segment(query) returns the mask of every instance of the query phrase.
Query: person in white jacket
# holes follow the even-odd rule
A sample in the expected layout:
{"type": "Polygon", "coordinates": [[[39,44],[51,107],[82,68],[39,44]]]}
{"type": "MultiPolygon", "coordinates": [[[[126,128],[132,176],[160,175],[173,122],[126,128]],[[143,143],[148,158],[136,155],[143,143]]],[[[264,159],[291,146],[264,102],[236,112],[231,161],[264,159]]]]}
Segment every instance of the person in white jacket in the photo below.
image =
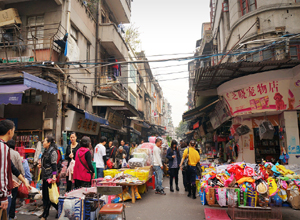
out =
{"type": "Polygon", "coordinates": [[[163,179],[163,166],[161,157],[161,153],[162,139],[158,137],[155,142],[156,146],[154,146],[153,153],[153,168],[155,172],[155,183],[156,189],[155,193],[157,194],[166,195],[166,194],[163,189],[162,185],[163,179]]]}

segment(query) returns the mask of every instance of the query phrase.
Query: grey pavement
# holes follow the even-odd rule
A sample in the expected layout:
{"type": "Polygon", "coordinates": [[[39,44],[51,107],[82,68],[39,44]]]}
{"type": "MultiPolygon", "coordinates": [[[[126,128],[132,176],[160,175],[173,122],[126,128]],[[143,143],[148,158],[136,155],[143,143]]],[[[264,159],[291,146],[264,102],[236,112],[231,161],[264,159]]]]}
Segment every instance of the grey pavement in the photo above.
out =
{"type": "MultiPolygon", "coordinates": [[[[166,187],[165,191],[167,195],[161,195],[155,194],[154,190],[149,189],[148,193],[140,195],[143,199],[137,200],[135,204],[132,204],[131,201],[126,201],[126,216],[128,220],[158,220],[162,219],[167,220],[184,220],[200,220],[205,219],[204,214],[204,208],[211,208],[208,206],[204,206],[200,203],[200,199],[198,196],[195,200],[187,197],[182,184],[182,180],[180,177],[179,182],[180,191],[171,193],[169,189],[169,178],[165,177],[164,179],[163,186],[166,187]]],[[[294,210],[290,208],[282,208],[283,216],[283,220],[295,220],[300,219],[300,210],[294,210]]],[[[35,216],[27,215],[17,215],[18,219],[25,220],[38,220],[39,218],[35,216]]],[[[51,211],[48,220],[55,220],[55,211],[51,211]]],[[[225,207],[221,209],[227,210],[225,207]]]]}

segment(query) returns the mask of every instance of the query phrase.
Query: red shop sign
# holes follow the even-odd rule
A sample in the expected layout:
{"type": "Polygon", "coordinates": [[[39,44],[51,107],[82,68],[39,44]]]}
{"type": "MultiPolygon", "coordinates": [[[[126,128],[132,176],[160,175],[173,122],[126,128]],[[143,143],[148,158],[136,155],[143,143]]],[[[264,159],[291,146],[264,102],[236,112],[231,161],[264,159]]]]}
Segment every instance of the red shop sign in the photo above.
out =
{"type": "Polygon", "coordinates": [[[193,130],[197,129],[198,127],[199,129],[199,121],[193,125],[193,130]]]}

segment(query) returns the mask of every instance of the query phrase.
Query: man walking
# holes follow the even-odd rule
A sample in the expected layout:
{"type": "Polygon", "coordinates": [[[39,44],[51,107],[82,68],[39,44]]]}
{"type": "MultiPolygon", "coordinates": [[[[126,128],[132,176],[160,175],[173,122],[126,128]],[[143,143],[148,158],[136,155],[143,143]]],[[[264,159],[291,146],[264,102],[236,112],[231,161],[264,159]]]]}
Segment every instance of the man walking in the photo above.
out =
{"type": "MultiPolygon", "coordinates": [[[[9,148],[5,143],[10,140],[11,140],[14,135],[15,126],[13,122],[9,120],[3,120],[1,121],[0,122],[0,177],[1,175],[0,182],[0,219],[1,219],[4,209],[5,211],[8,207],[9,201],[8,203],[8,198],[10,195],[12,189],[13,183],[12,178],[11,161],[10,157],[9,148]]],[[[4,213],[7,215],[6,211],[4,213]]]]}
{"type": "Polygon", "coordinates": [[[96,162],[97,174],[97,178],[102,178],[104,177],[103,172],[105,168],[106,164],[106,150],[105,145],[107,141],[107,138],[103,136],[100,139],[100,143],[96,145],[94,153],[94,162],[96,162]]]}
{"type": "Polygon", "coordinates": [[[129,153],[129,146],[126,146],[124,140],[121,140],[121,145],[126,152],[126,156],[127,155],[125,159],[126,159],[126,162],[128,162],[128,161],[129,157],[128,159],[129,155],[128,157],[129,153]]]}
{"type": "Polygon", "coordinates": [[[154,146],[153,153],[153,168],[155,172],[155,183],[156,189],[155,193],[157,194],[166,195],[166,194],[163,189],[162,185],[163,179],[163,166],[161,157],[161,153],[162,139],[159,137],[157,137],[155,142],[156,146],[154,146]]]}

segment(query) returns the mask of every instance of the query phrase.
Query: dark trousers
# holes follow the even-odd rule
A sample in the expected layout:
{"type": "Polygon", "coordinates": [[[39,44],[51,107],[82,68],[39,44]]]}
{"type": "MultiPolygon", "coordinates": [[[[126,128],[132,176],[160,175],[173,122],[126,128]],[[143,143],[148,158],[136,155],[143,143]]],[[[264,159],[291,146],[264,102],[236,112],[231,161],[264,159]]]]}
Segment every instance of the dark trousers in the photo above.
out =
{"type": "Polygon", "coordinates": [[[183,184],[186,189],[187,186],[187,171],[182,171],[183,184]]]}
{"type": "Polygon", "coordinates": [[[188,166],[187,175],[187,184],[190,185],[195,185],[197,172],[196,170],[196,166],[188,166]]]}
{"type": "Polygon", "coordinates": [[[10,218],[14,219],[15,215],[16,202],[18,190],[18,187],[16,187],[12,189],[12,196],[11,205],[9,211],[9,218],[10,218]]]}
{"type": "Polygon", "coordinates": [[[173,186],[173,178],[175,178],[175,183],[177,187],[178,185],[178,174],[179,168],[171,168],[169,169],[170,171],[170,186],[173,186]]]}
{"type": "Polygon", "coordinates": [[[72,190],[72,181],[69,181],[67,176],[67,187],[66,192],[68,192],[72,190]]]}
{"type": "Polygon", "coordinates": [[[42,217],[47,218],[49,216],[49,212],[51,205],[57,210],[58,210],[58,204],[55,204],[51,202],[49,196],[49,192],[48,188],[51,187],[52,184],[50,184],[45,180],[43,180],[42,190],[43,202],[44,210],[42,216],[42,217]]]}
{"type": "Polygon", "coordinates": [[[87,187],[91,187],[91,182],[83,181],[79,180],[75,180],[75,188],[87,187]]]}

